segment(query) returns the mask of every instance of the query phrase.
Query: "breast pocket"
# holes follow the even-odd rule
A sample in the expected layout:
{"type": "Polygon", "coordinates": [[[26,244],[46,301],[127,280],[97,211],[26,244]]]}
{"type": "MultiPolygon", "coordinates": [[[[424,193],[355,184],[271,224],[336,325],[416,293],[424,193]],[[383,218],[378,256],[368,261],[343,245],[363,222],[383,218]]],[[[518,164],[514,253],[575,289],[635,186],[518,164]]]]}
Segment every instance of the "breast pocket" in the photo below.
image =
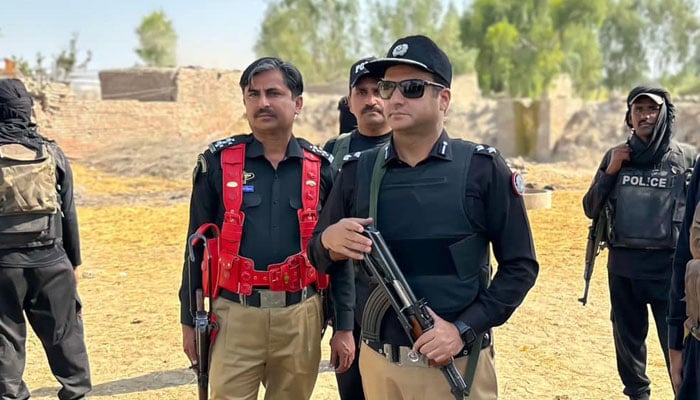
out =
{"type": "Polygon", "coordinates": [[[260,205],[262,201],[262,199],[261,195],[254,193],[245,193],[243,196],[243,200],[242,204],[241,209],[244,210],[256,207],[260,205]]]}

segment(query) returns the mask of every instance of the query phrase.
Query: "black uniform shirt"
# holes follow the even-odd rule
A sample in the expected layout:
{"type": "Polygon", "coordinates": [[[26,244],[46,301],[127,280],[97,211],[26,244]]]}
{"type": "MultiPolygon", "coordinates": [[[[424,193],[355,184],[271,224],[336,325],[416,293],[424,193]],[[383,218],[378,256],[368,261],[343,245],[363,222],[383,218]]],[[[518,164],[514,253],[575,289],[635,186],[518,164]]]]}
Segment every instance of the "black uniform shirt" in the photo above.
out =
{"type": "Polygon", "coordinates": [[[684,325],[686,317],[686,305],[684,300],[685,294],[685,275],[687,262],[693,258],[690,250],[689,239],[689,231],[692,224],[695,209],[700,200],[700,163],[696,163],[688,190],[685,213],[677,244],[676,250],[672,266],[672,277],[669,298],[669,312],[667,318],[669,327],[668,332],[669,338],[668,342],[669,348],[677,350],[683,349],[684,325]]]}
{"type": "MultiPolygon", "coordinates": [[[[535,255],[534,245],[523,201],[515,194],[511,183],[512,175],[504,160],[494,152],[480,151],[474,154],[467,175],[465,194],[465,209],[469,211],[468,217],[471,223],[490,240],[498,264],[498,268],[490,287],[482,292],[471,305],[465,304],[465,308],[457,317],[478,332],[484,332],[505,322],[523,300],[527,292],[534,284],[539,268],[535,255]]],[[[320,271],[331,271],[332,281],[353,284],[352,269],[342,262],[333,262],[328,251],[321,245],[320,234],[325,228],[345,217],[368,217],[364,215],[358,215],[355,206],[355,192],[357,168],[358,163],[352,160],[344,165],[324,208],[309,247],[309,256],[312,262],[320,271]],[[333,278],[333,274],[339,274],[351,278],[333,278]]],[[[429,165],[452,160],[450,145],[451,140],[444,131],[426,159],[418,165],[429,165]],[[444,147],[443,142],[449,143],[444,147]]],[[[401,161],[391,142],[385,164],[387,168],[411,168],[401,161]]],[[[339,329],[352,329],[352,313],[338,319],[339,329]]],[[[405,214],[408,219],[416,210],[407,210],[405,214]]],[[[346,304],[346,308],[354,310],[354,304],[346,304]]],[[[420,212],[430,212],[428,208],[420,212]]],[[[351,291],[344,287],[344,292],[351,291]]],[[[407,185],[406,190],[412,189],[407,185]]]]}
{"type": "Polygon", "coordinates": [[[71,167],[65,155],[53,141],[49,145],[52,149],[56,159],[57,185],[60,199],[62,215],[56,217],[61,219],[62,233],[62,240],[51,245],[38,247],[19,249],[8,249],[0,250],[0,267],[16,267],[27,268],[52,266],[67,256],[74,268],[82,264],[77,214],[73,194],[74,185],[71,167]]]}
{"type": "MultiPolygon", "coordinates": [[[[301,184],[303,148],[320,155],[323,161],[321,170],[320,205],[324,202],[332,184],[330,166],[326,153],[303,139],[292,138],[288,145],[285,158],[279,163],[276,171],[265,157],[263,145],[251,134],[237,136],[225,143],[223,147],[205,151],[200,157],[195,173],[190,206],[190,218],[187,238],[204,223],[212,222],[221,228],[225,211],[222,195],[221,149],[231,144],[246,143],[244,170],[248,178],[244,181],[242,211],[245,217],[239,254],[254,261],[256,270],[267,270],[268,265],[284,261],[287,257],[300,251],[300,236],[297,210],[301,208],[301,184]]],[[[197,259],[192,265],[192,275],[188,277],[187,249],[186,245],[182,285],[180,291],[182,323],[192,325],[189,294],[201,286],[201,251],[197,251],[197,259]],[[187,284],[191,278],[191,290],[187,284]]]]}

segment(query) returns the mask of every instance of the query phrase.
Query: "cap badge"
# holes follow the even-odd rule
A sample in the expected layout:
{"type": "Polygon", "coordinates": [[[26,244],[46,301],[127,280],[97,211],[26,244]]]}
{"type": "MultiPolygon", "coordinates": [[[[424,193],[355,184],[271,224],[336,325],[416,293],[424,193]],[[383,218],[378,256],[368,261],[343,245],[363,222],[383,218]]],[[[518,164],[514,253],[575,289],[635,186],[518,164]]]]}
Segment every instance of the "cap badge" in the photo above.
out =
{"type": "Polygon", "coordinates": [[[366,70],[365,65],[369,61],[365,61],[355,66],[355,74],[357,74],[361,72],[366,70]]]}
{"type": "Polygon", "coordinates": [[[408,49],[408,44],[404,43],[398,45],[393,49],[392,54],[395,57],[399,57],[403,56],[407,53],[408,49]]]}

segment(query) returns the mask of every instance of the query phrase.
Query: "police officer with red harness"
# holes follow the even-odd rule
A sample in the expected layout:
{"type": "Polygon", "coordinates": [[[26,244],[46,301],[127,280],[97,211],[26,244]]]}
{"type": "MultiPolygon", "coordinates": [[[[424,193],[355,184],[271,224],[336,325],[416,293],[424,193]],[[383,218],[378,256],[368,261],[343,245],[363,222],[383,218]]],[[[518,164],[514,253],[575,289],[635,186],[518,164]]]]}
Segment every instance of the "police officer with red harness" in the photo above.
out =
{"type": "MultiPolygon", "coordinates": [[[[211,285],[212,307],[219,329],[212,351],[209,377],[212,399],[256,399],[260,383],[266,386],[266,399],[307,399],[311,396],[318,372],[322,319],[321,299],[318,294],[328,283],[308,262],[305,249],[315,226],[318,212],[331,185],[330,163],[325,152],[292,134],[293,122],[303,105],[303,83],[301,74],[294,66],[279,59],[266,57],[253,62],[242,74],[240,82],[252,134],[235,136],[212,143],[200,156],[194,172],[188,236],[204,225],[212,222],[222,230],[216,247],[210,246],[212,282],[202,282],[202,272],[196,267],[190,273],[186,262],[180,292],[184,350],[192,364],[196,362],[191,298],[193,290],[211,285]]],[[[195,266],[202,259],[201,254],[195,254],[195,266]]]]}

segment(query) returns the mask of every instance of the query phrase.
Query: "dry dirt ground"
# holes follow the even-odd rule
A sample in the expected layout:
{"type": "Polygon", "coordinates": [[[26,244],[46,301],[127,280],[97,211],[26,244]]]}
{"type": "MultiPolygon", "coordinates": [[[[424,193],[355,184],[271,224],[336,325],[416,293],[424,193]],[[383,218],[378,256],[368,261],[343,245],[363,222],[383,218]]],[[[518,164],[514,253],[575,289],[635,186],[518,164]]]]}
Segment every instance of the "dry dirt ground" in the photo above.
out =
{"type": "MultiPolygon", "coordinates": [[[[189,181],[185,173],[174,174],[177,178],[117,175],[77,161],[75,167],[84,258],[79,288],[84,304],[84,318],[94,386],[92,399],[154,399],[175,400],[195,398],[193,376],[186,368],[188,364],[181,351],[178,296],[186,231],[189,181]]],[[[538,187],[554,185],[552,209],[531,210],[529,214],[541,269],[536,285],[513,317],[495,333],[500,398],[505,400],[528,399],[582,400],[623,399],[616,371],[609,316],[609,297],[606,282],[606,252],[599,258],[588,305],[583,308],[577,301],[583,290],[582,271],[588,221],[581,211],[581,198],[590,181],[592,171],[543,164],[527,166],[526,180],[538,187]]],[[[49,370],[38,341],[32,335],[28,347],[29,355],[25,377],[36,399],[54,399],[58,387],[49,370]]],[[[657,338],[652,333],[649,340],[649,368],[654,399],[673,399],[657,338]]],[[[313,400],[338,399],[333,373],[320,373],[313,400]]],[[[191,154],[183,170],[190,170],[195,156],[191,154]]],[[[324,359],[328,358],[327,334],[324,341],[324,359]]]]}

